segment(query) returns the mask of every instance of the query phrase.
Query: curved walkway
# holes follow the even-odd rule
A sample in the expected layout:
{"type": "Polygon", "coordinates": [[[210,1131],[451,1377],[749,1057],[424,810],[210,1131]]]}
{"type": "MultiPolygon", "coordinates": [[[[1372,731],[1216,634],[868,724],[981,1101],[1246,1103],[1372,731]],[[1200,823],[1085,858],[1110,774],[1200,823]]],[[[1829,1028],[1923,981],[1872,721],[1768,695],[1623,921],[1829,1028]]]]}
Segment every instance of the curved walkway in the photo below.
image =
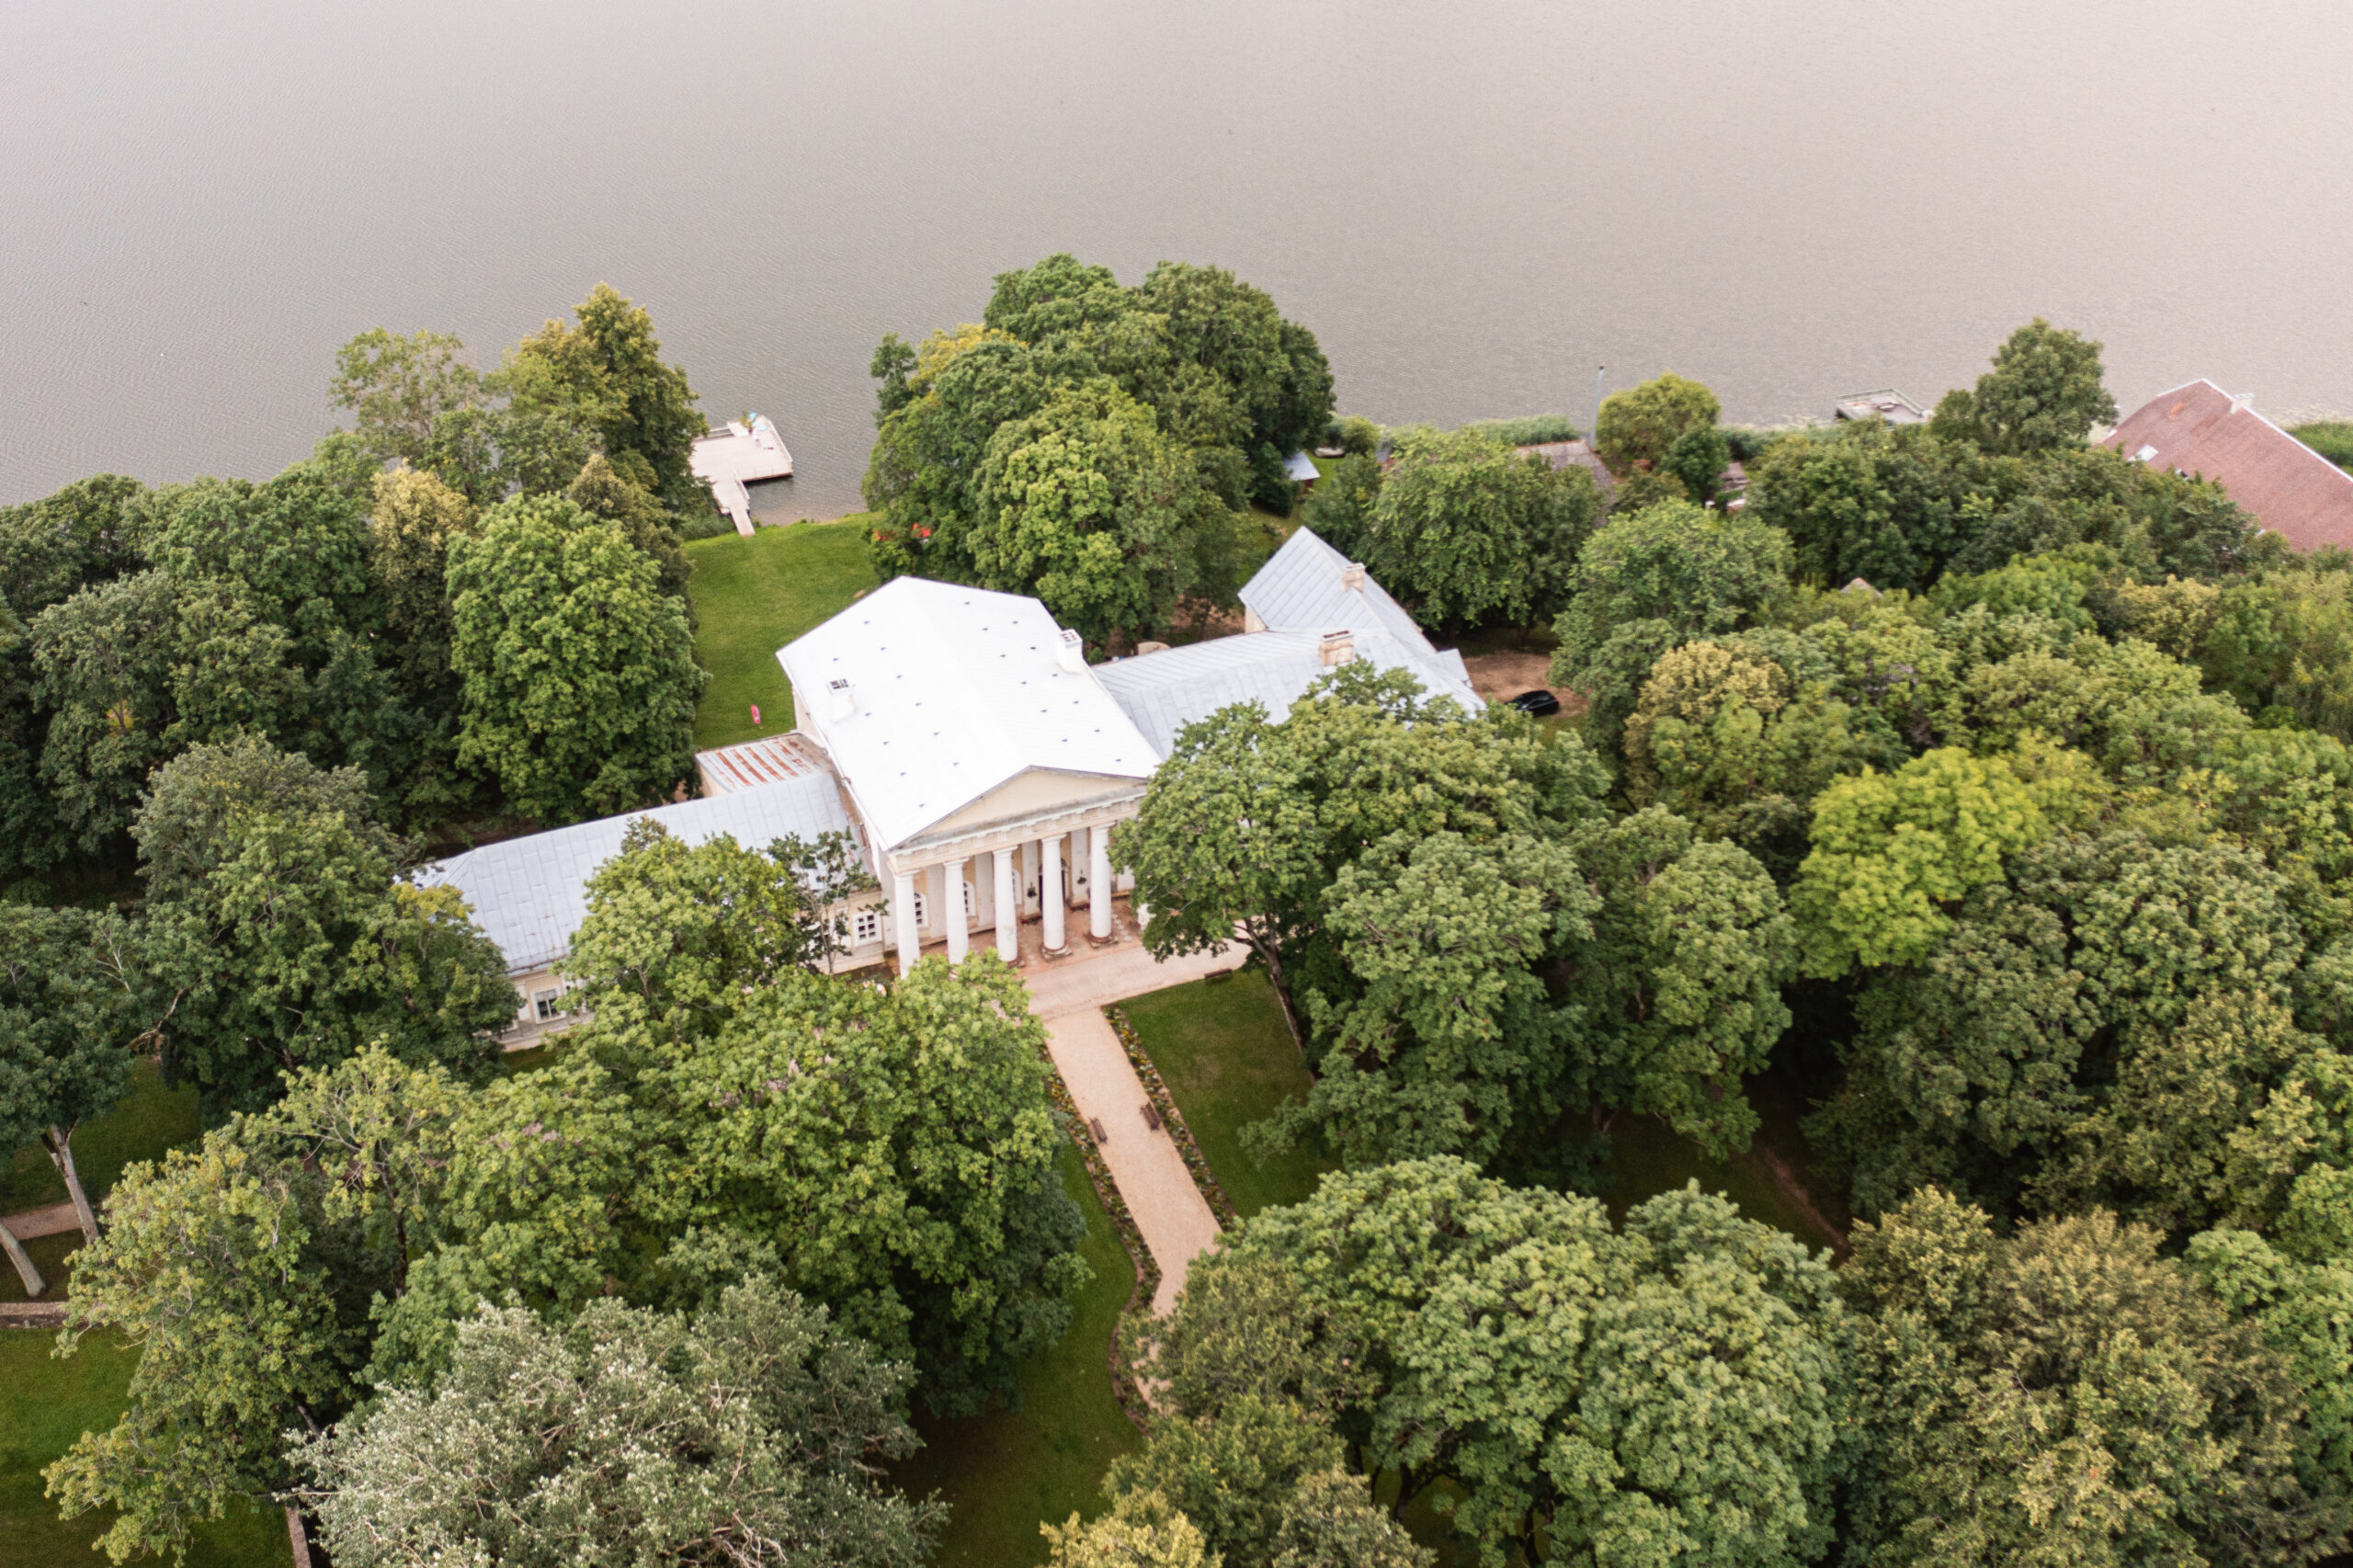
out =
{"type": "Polygon", "coordinates": [[[1162,1273],[1152,1311],[1165,1314],[1182,1288],[1190,1260],[1214,1244],[1221,1228],[1166,1131],[1149,1129],[1141,1112],[1149,1097],[1102,1009],[1112,1003],[1189,982],[1237,961],[1232,949],[1156,963],[1140,945],[1126,942],[1111,949],[1024,971],[1034,1013],[1045,1026],[1050,1052],[1082,1118],[1100,1124],[1108,1135],[1099,1146],[1110,1175],[1162,1273]]]}

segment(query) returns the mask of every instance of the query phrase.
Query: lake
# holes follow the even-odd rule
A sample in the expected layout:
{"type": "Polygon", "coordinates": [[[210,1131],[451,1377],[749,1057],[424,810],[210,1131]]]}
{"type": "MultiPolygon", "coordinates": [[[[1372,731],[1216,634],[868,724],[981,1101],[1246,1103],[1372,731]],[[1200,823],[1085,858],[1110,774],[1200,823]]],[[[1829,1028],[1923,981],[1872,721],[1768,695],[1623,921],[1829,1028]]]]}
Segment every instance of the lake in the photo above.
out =
{"type": "Polygon", "coordinates": [[[1597,366],[1619,387],[1669,368],[1710,382],[1736,423],[1824,415],[1838,394],[1893,383],[1924,402],[1974,377],[2007,330],[2038,312],[2105,340],[2110,385],[2124,406],[2202,374],[2280,418],[2353,410],[2353,335],[2344,309],[2353,234],[2353,8],[2337,0],[1646,0],[1641,4],[1341,0],[688,6],[645,3],[316,5],[210,0],[203,5],[8,6],[0,32],[0,503],[108,469],[159,483],[209,472],[261,476],[301,456],[335,419],[324,396],[335,347],[367,326],[453,329],[493,363],[499,349],[607,280],[645,304],[712,415],[767,412],[795,451],[801,477],[762,501],[770,517],[854,510],[872,425],[868,360],[877,337],[977,318],[994,273],[1065,248],[1133,280],[1163,256],[1232,267],[1320,335],[1347,413],[1438,423],[1552,409],[1590,419],[1597,366]]]}

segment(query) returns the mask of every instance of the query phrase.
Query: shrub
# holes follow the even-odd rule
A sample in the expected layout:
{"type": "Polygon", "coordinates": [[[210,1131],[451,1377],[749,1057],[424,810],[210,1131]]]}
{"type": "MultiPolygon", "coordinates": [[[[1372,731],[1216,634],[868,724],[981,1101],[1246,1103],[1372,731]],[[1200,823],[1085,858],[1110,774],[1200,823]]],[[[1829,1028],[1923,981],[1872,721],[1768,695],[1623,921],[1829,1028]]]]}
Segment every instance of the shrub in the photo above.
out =
{"type": "Polygon", "coordinates": [[[2353,420],[2332,420],[2308,423],[2290,428],[2289,433],[2334,463],[2353,471],[2353,420]]]}
{"type": "Polygon", "coordinates": [[[1464,426],[1464,429],[1515,447],[1575,440],[1580,433],[1564,414],[1547,414],[1521,417],[1495,419],[1472,422],[1464,426]]]}

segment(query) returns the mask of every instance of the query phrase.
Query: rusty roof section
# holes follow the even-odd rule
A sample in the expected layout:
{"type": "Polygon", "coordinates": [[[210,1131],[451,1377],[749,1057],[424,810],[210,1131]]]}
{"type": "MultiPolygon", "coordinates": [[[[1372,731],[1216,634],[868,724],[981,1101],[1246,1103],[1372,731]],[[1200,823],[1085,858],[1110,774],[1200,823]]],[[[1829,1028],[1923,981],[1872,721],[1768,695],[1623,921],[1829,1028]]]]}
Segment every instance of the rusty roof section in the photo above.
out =
{"type": "Polygon", "coordinates": [[[697,754],[706,795],[726,794],[799,778],[832,774],[831,765],[820,748],[797,731],[697,754]]]}
{"type": "Polygon", "coordinates": [[[2106,444],[2140,462],[2218,482],[2231,499],[2299,551],[2333,544],[2353,549],[2353,473],[2347,472],[2255,411],[2246,398],[2234,398],[2210,381],[2200,379],[2160,394],[2124,420],[2106,444]]]}

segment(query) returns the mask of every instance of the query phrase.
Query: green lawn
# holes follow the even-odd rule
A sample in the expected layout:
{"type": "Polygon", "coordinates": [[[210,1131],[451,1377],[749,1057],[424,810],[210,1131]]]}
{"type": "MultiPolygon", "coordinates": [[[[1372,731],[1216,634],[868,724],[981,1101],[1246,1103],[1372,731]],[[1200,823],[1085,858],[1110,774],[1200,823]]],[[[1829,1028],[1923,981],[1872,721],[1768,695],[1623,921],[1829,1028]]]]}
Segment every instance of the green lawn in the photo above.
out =
{"type": "MultiPolygon", "coordinates": [[[[137,1358],[134,1352],[105,1338],[87,1339],[72,1358],[53,1358],[53,1334],[11,1328],[0,1332],[0,1559],[11,1568],[82,1568],[105,1562],[91,1548],[111,1517],[94,1513],[63,1522],[44,1493],[40,1470],[66,1451],[82,1432],[111,1426],[125,1405],[127,1385],[137,1358]]],[[[291,1562],[282,1515],[273,1512],[237,1514],[200,1531],[187,1561],[188,1568],[265,1568],[291,1562]]]]}
{"type": "Polygon", "coordinates": [[[1240,1131],[1289,1099],[1303,1098],[1312,1085],[1264,971],[1251,968],[1222,980],[1194,982],[1121,1003],[1206,1159],[1240,1214],[1245,1218],[1267,1207],[1296,1203],[1312,1195],[1322,1174],[1336,1167],[1318,1145],[1298,1146],[1261,1165],[1241,1145],[1240,1131]]]}
{"type": "Polygon", "coordinates": [[[1100,1482],[1113,1459],[1141,1447],[1141,1435],[1117,1405],[1106,1362],[1119,1314],[1133,1287],[1134,1272],[1096,1197],[1076,1148],[1064,1146],[1061,1160],[1064,1186],[1085,1212],[1089,1231],[1082,1253],[1095,1276],[1077,1296],[1072,1326],[1060,1344],[1021,1368],[1022,1409],[951,1421],[916,1418],[926,1448],[893,1468],[893,1478],[912,1495],[937,1492],[951,1507],[950,1518],[934,1562],[938,1568],[1026,1568],[1046,1559],[1040,1522],[1063,1522],[1075,1510],[1090,1517],[1103,1510],[1100,1482]]]}
{"type": "Polygon", "coordinates": [[[704,749],[790,732],[796,722],[790,691],[774,656],[777,650],[848,605],[858,592],[876,584],[867,555],[868,527],[862,515],[833,523],[759,528],[748,539],[733,534],[688,543],[685,551],[694,569],[689,586],[698,619],[697,652],[712,676],[699,710],[695,744],[704,749]],[[756,702],[762,710],[762,724],[754,727],[749,710],[756,702]]]}
{"type": "MultiPolygon", "coordinates": [[[[197,1090],[191,1084],[172,1091],[163,1087],[158,1064],[151,1059],[135,1060],[129,1093],[112,1114],[77,1128],[72,1142],[77,1168],[93,1202],[101,1200],[129,1162],[157,1158],[165,1149],[196,1137],[199,1131],[197,1090]]],[[[64,1184],[45,1152],[35,1144],[17,1151],[12,1165],[0,1175],[0,1213],[65,1201],[64,1184]]]]}

